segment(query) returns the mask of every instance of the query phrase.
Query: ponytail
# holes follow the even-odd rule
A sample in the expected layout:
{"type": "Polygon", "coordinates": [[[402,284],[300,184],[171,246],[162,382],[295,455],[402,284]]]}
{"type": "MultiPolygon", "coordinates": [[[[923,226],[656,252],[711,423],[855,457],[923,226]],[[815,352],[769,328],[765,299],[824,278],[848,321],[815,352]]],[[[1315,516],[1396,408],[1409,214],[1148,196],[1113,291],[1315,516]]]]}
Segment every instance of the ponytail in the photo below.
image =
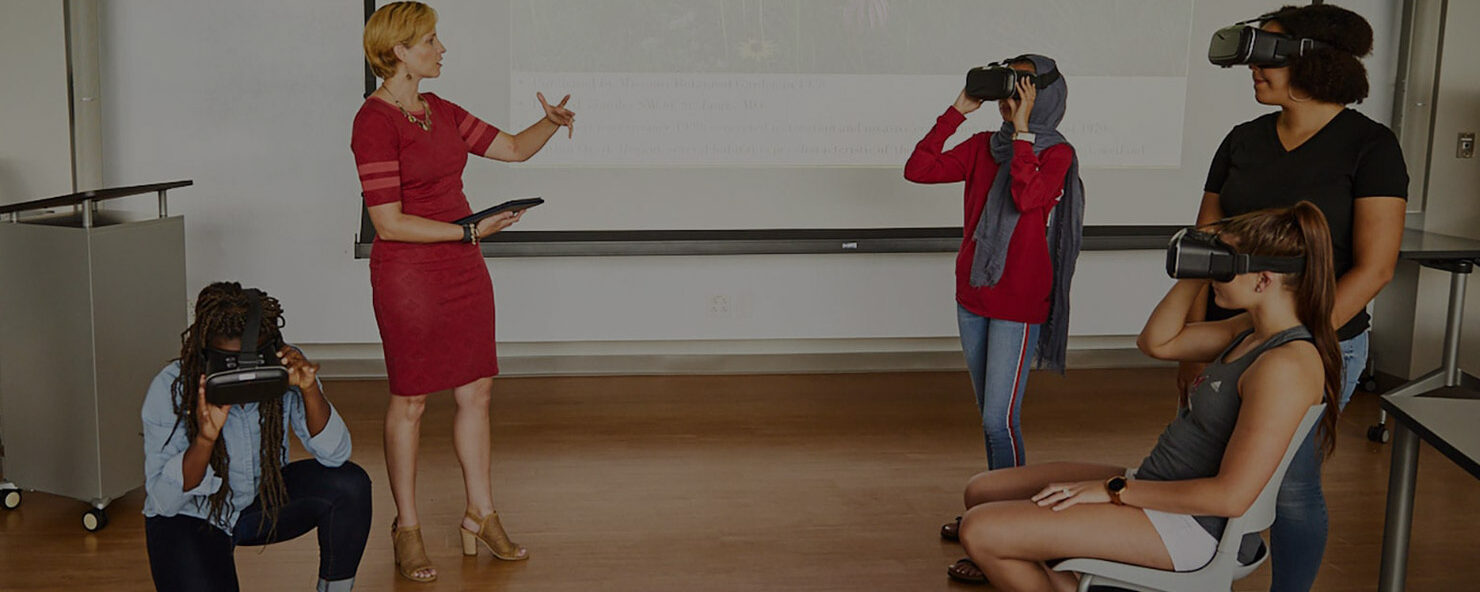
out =
{"type": "Polygon", "coordinates": [[[1321,211],[1309,201],[1302,201],[1289,208],[1264,210],[1235,217],[1223,223],[1222,231],[1237,239],[1239,252],[1251,255],[1305,258],[1304,271],[1283,275],[1283,286],[1295,292],[1296,317],[1311,334],[1323,366],[1324,375],[1322,400],[1327,404],[1321,423],[1321,450],[1328,455],[1334,450],[1336,421],[1339,411],[1338,399],[1343,385],[1342,357],[1331,318],[1335,297],[1335,278],[1332,241],[1327,221],[1321,211]]]}
{"type": "Polygon", "coordinates": [[[1286,212],[1299,231],[1306,256],[1305,271],[1298,276],[1299,284],[1296,291],[1297,317],[1312,335],[1323,365],[1325,379],[1323,400],[1327,405],[1321,423],[1321,451],[1327,456],[1334,450],[1336,421],[1339,411],[1338,399],[1344,383],[1342,361],[1339,344],[1331,318],[1335,295],[1335,275],[1333,267],[1332,241],[1328,225],[1322,212],[1309,201],[1301,201],[1286,212]]]}

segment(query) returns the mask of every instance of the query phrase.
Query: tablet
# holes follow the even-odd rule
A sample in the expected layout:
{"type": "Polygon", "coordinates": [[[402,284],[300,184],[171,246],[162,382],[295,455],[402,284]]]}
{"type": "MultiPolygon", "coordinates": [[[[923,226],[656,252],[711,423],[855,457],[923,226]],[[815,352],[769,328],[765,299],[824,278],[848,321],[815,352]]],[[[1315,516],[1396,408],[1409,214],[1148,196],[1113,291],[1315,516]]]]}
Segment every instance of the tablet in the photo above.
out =
{"type": "Polygon", "coordinates": [[[541,197],[531,197],[511,200],[472,214],[454,221],[455,224],[462,225],[477,222],[484,218],[501,213],[521,211],[545,203],[541,197]]]}

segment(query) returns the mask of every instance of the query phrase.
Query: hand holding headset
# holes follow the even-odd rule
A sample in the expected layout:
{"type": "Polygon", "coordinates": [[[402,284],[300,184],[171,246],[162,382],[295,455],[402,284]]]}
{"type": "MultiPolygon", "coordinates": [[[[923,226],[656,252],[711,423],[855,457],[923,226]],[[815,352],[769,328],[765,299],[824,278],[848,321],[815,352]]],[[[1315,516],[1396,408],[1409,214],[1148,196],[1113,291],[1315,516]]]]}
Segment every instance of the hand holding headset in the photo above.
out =
{"type": "Polygon", "coordinates": [[[206,361],[205,389],[207,402],[220,405],[263,402],[280,397],[289,389],[289,370],[280,364],[277,355],[282,346],[280,338],[269,339],[261,348],[257,347],[262,313],[261,291],[249,288],[246,293],[250,305],[241,340],[242,351],[229,351],[206,347],[202,353],[206,361]]]}
{"type": "Polygon", "coordinates": [[[1061,77],[1057,70],[1039,74],[1013,69],[1009,65],[1014,62],[1025,61],[1027,56],[1019,56],[968,70],[965,92],[968,96],[983,101],[994,101],[1009,98],[1018,98],[1018,81],[1025,78],[1031,79],[1037,89],[1042,89],[1052,84],[1061,77]]]}

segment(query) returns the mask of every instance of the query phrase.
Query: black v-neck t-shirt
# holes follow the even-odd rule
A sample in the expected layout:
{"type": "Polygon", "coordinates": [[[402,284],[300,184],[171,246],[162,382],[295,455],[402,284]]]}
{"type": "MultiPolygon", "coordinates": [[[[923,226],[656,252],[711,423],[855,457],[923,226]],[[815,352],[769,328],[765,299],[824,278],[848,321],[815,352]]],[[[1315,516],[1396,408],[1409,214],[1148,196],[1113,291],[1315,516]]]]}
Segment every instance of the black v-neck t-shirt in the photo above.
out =
{"type": "MultiPolygon", "coordinates": [[[[1312,202],[1325,214],[1332,236],[1335,273],[1338,279],[1353,267],[1353,210],[1356,200],[1367,197],[1396,197],[1406,199],[1409,179],[1399,143],[1390,129],[1352,109],[1344,109],[1320,130],[1294,150],[1285,151],[1276,131],[1277,111],[1237,126],[1226,136],[1213,159],[1204,189],[1217,194],[1224,215],[1233,216],[1268,208],[1289,207],[1304,199],[1312,202]]],[[[1342,341],[1359,335],[1369,327],[1370,316],[1364,310],[1336,331],[1342,341]]],[[[1208,320],[1229,318],[1238,312],[1220,308],[1209,299],[1208,320]]]]}

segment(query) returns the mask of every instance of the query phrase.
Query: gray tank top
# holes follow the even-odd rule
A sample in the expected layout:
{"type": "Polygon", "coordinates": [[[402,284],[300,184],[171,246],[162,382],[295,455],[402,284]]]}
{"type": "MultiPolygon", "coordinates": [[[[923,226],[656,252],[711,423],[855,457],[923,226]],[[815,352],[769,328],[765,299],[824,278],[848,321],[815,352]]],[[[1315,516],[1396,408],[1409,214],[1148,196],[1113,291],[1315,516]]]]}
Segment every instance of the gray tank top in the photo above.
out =
{"type": "MultiPolygon", "coordinates": [[[[1227,354],[1252,334],[1252,330],[1240,334],[1204,371],[1194,382],[1189,400],[1189,408],[1181,411],[1160,436],[1156,445],[1138,468],[1134,478],[1140,480],[1169,481],[1210,478],[1218,473],[1226,447],[1232,435],[1241,405],[1238,384],[1242,375],[1263,352],[1293,341],[1313,339],[1305,326],[1296,326],[1275,334],[1261,344],[1235,360],[1225,360],[1227,354]]],[[[1221,537],[1227,518],[1212,516],[1194,516],[1195,520],[1216,539],[1221,537]]]]}

